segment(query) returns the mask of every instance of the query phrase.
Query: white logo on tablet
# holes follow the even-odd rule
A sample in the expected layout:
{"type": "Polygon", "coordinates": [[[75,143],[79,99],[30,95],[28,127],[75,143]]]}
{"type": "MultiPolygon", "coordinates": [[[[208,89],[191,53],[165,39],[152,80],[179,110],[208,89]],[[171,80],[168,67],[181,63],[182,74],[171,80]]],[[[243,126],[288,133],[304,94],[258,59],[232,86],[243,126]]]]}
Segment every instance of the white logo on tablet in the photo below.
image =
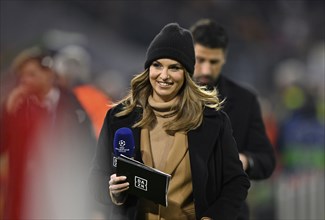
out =
{"type": "Polygon", "coordinates": [[[135,176],[134,183],[136,188],[138,188],[142,190],[147,191],[147,180],[137,176],[135,176]]]}

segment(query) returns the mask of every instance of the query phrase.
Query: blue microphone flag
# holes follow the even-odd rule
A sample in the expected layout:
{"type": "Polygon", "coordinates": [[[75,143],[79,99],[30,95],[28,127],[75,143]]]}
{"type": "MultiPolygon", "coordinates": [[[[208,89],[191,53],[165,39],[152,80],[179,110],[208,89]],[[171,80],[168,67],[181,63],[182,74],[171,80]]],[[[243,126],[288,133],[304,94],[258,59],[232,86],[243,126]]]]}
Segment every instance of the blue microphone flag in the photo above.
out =
{"type": "Polygon", "coordinates": [[[123,128],[120,128],[115,132],[113,145],[114,147],[114,155],[117,157],[121,155],[122,154],[128,157],[133,157],[134,155],[134,151],[135,145],[134,140],[133,133],[131,129],[126,127],[121,127],[123,128]]]}

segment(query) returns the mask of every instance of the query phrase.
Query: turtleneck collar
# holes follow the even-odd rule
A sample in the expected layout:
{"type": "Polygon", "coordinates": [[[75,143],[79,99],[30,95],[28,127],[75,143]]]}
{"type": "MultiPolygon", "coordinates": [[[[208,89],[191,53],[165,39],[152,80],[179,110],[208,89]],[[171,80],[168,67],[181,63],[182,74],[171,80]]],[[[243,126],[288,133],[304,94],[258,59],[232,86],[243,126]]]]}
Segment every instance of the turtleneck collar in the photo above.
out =
{"type": "Polygon", "coordinates": [[[172,114],[176,111],[171,109],[179,99],[179,97],[177,96],[173,99],[167,102],[158,102],[154,100],[152,96],[149,96],[148,100],[148,104],[151,106],[154,111],[156,115],[166,116],[169,115],[174,115],[172,114]]]}

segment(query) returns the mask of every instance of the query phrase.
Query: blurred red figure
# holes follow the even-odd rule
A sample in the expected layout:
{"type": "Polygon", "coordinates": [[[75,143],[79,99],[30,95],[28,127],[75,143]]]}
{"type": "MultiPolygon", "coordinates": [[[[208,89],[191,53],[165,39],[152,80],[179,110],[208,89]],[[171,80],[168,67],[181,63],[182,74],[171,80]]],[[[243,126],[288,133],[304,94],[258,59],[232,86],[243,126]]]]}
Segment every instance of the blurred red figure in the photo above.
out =
{"type": "Polygon", "coordinates": [[[1,153],[7,153],[9,161],[8,180],[8,189],[6,193],[4,219],[48,218],[65,217],[73,217],[67,211],[55,205],[57,198],[50,197],[60,191],[67,190],[65,179],[65,169],[74,174],[77,169],[70,167],[82,165],[74,162],[91,157],[91,152],[95,142],[87,115],[76,98],[71,92],[61,88],[56,85],[57,74],[52,70],[53,58],[47,53],[36,47],[24,51],[14,60],[12,68],[17,77],[17,84],[9,94],[1,111],[1,153]],[[52,187],[55,180],[57,185],[59,189],[52,187]],[[62,178],[57,178],[60,171],[62,178]]]}

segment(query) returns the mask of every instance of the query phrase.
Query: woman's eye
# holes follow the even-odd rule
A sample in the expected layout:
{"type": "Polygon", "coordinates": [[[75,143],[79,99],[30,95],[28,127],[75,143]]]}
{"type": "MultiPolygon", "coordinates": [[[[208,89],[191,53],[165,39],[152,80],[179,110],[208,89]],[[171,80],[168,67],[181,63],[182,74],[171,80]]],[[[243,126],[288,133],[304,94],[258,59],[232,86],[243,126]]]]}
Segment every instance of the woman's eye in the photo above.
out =
{"type": "Polygon", "coordinates": [[[156,68],[160,68],[162,66],[158,63],[153,63],[152,66],[156,68]]]}
{"type": "Polygon", "coordinates": [[[173,66],[169,68],[173,71],[178,71],[182,69],[180,66],[173,66]]]}

